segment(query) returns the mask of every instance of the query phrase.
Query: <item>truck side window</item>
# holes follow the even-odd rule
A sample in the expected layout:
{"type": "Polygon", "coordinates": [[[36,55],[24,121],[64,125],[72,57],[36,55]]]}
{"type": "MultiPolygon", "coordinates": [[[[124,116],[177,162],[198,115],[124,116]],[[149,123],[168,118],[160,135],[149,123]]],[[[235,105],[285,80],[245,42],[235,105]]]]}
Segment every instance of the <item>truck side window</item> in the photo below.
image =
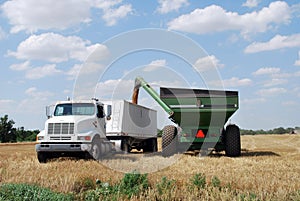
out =
{"type": "Polygon", "coordinates": [[[100,118],[104,118],[105,117],[105,113],[104,112],[103,106],[97,105],[97,111],[98,109],[97,113],[97,117],[100,118]]]}
{"type": "Polygon", "coordinates": [[[112,113],[112,106],[111,105],[107,105],[107,117],[110,117],[112,113]]]}

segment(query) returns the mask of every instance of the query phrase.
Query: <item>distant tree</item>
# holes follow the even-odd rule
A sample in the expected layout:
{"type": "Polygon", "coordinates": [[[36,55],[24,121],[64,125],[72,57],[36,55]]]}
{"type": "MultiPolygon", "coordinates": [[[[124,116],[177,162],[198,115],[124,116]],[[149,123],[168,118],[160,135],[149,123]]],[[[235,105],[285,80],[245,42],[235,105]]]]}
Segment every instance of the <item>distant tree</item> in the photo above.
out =
{"type": "Polygon", "coordinates": [[[4,117],[1,117],[0,122],[0,140],[2,143],[5,142],[16,142],[17,137],[16,136],[16,129],[12,126],[16,123],[12,120],[8,120],[8,115],[4,115],[4,117]]]}
{"type": "Polygon", "coordinates": [[[283,134],[287,133],[286,129],[282,128],[284,127],[281,127],[273,129],[273,134],[283,134]]]}
{"type": "Polygon", "coordinates": [[[27,133],[25,138],[24,141],[35,141],[36,140],[36,136],[38,135],[40,131],[38,130],[34,130],[32,131],[26,131],[27,133]]]}
{"type": "Polygon", "coordinates": [[[34,131],[28,130],[24,130],[24,127],[21,127],[16,130],[17,136],[17,140],[18,142],[29,141],[35,141],[36,139],[37,134],[41,131],[37,130],[32,130],[34,131]]]}

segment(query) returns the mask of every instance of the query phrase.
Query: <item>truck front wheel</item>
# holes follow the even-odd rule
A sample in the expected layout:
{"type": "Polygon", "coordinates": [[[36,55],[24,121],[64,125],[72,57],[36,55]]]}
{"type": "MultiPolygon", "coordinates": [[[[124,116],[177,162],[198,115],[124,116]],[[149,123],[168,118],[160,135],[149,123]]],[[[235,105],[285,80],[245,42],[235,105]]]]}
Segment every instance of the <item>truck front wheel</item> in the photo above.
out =
{"type": "Polygon", "coordinates": [[[37,157],[39,162],[42,163],[46,163],[48,159],[49,158],[47,153],[43,152],[37,152],[37,157]]]}
{"type": "Polygon", "coordinates": [[[92,157],[96,160],[100,160],[101,156],[101,146],[99,141],[94,141],[92,144],[91,153],[92,157]]]}

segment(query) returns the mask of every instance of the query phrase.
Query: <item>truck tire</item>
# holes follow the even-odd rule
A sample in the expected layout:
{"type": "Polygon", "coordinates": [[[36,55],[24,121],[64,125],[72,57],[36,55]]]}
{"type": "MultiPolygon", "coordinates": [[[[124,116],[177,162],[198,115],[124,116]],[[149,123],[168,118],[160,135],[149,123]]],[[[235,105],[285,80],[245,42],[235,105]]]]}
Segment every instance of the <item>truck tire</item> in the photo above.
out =
{"type": "Polygon", "coordinates": [[[129,153],[131,150],[131,148],[127,141],[128,140],[123,139],[121,142],[121,150],[127,153],[129,153]]]}
{"type": "Polygon", "coordinates": [[[158,150],[157,142],[157,138],[153,138],[152,141],[153,141],[152,152],[157,152],[158,150]]]}
{"type": "Polygon", "coordinates": [[[37,152],[37,156],[39,163],[46,163],[48,159],[48,154],[44,152],[37,152]]]}
{"type": "Polygon", "coordinates": [[[177,150],[177,129],[175,126],[169,125],[164,127],[162,137],[162,153],[163,157],[167,157],[171,156],[175,154],[177,150]]]}
{"type": "Polygon", "coordinates": [[[94,140],[92,144],[91,153],[92,157],[96,160],[100,160],[101,158],[101,144],[99,140],[95,140],[95,142],[94,140]]]}
{"type": "Polygon", "coordinates": [[[144,152],[157,152],[157,138],[151,138],[146,140],[146,144],[143,149],[144,152]]]}
{"type": "Polygon", "coordinates": [[[229,125],[226,127],[225,136],[225,152],[227,156],[232,157],[236,157],[241,155],[241,149],[240,134],[240,130],[238,126],[234,125],[229,125]]]}

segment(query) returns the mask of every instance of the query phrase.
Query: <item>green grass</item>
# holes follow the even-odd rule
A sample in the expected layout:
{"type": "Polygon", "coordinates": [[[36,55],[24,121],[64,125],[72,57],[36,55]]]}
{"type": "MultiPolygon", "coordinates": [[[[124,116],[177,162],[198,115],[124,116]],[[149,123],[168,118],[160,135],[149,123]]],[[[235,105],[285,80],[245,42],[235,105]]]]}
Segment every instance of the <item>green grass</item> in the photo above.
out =
{"type": "MultiPolygon", "coordinates": [[[[47,188],[43,188],[36,185],[22,184],[2,184],[0,187],[0,201],[38,201],[42,200],[53,201],[80,201],[82,200],[87,201],[108,200],[106,201],[133,200],[151,200],[155,201],[178,200],[228,200],[249,201],[272,200],[272,198],[262,198],[255,193],[251,192],[247,193],[241,192],[236,189],[232,189],[228,184],[223,185],[219,178],[213,176],[210,182],[207,179],[205,174],[201,173],[194,174],[190,179],[190,184],[184,187],[177,187],[176,184],[178,181],[164,177],[154,185],[150,185],[148,181],[148,175],[135,172],[124,174],[123,178],[117,183],[113,184],[109,182],[103,182],[99,180],[94,180],[87,177],[82,179],[82,181],[77,181],[78,189],[72,193],[66,194],[55,192],[47,188]]],[[[300,200],[300,189],[286,197],[286,200],[296,201],[300,200]]]]}
{"type": "Polygon", "coordinates": [[[59,193],[54,192],[49,189],[40,187],[35,185],[23,184],[4,184],[0,186],[0,200],[3,201],[38,201],[42,200],[53,201],[63,201],[74,200],[73,196],[69,194],[65,194],[59,193]]]}

